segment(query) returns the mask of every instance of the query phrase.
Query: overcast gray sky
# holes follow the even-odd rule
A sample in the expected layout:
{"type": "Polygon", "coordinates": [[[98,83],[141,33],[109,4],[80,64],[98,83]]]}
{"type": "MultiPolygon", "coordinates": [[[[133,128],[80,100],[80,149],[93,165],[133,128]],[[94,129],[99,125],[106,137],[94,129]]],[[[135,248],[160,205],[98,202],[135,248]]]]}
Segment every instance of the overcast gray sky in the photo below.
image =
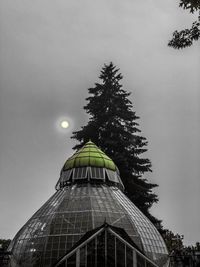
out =
{"type": "Polygon", "coordinates": [[[188,27],[194,18],[185,11],[178,7],[178,1],[168,0],[75,0],[1,0],[0,5],[0,143],[0,208],[1,212],[0,227],[0,238],[12,238],[19,229],[30,217],[54,192],[54,188],[64,161],[73,153],[72,148],[75,142],[70,139],[72,131],[78,129],[87,122],[88,118],[82,108],[86,104],[85,99],[88,95],[87,88],[92,87],[97,80],[103,64],[111,61],[119,67],[124,77],[123,81],[124,89],[132,92],[131,98],[136,112],[140,119],[140,129],[149,142],[147,156],[151,159],[153,166],[153,173],[145,177],[151,181],[160,184],[156,192],[161,200],[152,208],[152,213],[163,221],[164,226],[185,236],[185,243],[190,244],[200,240],[200,215],[197,206],[200,200],[200,141],[199,137],[200,123],[200,82],[199,73],[200,67],[199,44],[195,44],[190,48],[178,51],[166,46],[173,30],[188,27]],[[62,130],[58,124],[64,117],[70,121],[69,130],[62,130]]]}

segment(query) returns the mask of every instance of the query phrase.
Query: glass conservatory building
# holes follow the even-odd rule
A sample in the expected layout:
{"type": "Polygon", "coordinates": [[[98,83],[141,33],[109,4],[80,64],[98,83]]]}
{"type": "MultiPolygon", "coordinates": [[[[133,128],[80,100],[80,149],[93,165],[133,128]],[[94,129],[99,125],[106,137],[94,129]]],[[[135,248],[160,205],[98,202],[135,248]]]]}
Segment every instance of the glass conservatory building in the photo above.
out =
{"type": "Polygon", "coordinates": [[[11,243],[9,250],[11,252],[10,267],[41,267],[45,266],[92,267],[130,267],[148,267],[153,266],[161,267],[168,266],[168,253],[164,242],[161,236],[155,227],[137,207],[124,195],[123,191],[124,187],[119,175],[119,171],[113,161],[100,150],[95,144],[90,141],[66,161],[61,171],[59,180],[56,185],[56,192],[28,221],[19,231],[11,243]]]}

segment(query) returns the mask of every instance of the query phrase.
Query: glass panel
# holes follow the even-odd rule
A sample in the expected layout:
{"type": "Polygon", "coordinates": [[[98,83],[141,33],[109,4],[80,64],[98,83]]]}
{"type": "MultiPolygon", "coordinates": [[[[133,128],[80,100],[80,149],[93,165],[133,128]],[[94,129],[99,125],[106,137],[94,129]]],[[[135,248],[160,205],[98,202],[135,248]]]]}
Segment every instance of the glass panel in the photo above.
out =
{"type": "Polygon", "coordinates": [[[106,169],[106,172],[108,176],[109,181],[116,182],[116,183],[119,182],[117,178],[117,173],[114,171],[106,169]]]}
{"type": "Polygon", "coordinates": [[[72,168],[71,170],[63,171],[61,175],[61,182],[69,180],[72,172],[72,168]]]}
{"type": "Polygon", "coordinates": [[[67,267],[76,267],[76,253],[75,253],[68,258],[67,259],[67,267]]]}
{"type": "Polygon", "coordinates": [[[125,244],[123,244],[120,240],[116,239],[116,246],[117,262],[117,267],[125,267],[125,244]]]}
{"type": "Polygon", "coordinates": [[[84,167],[80,168],[76,168],[74,169],[73,178],[76,179],[83,179],[87,178],[87,167],[84,167]]]}
{"type": "Polygon", "coordinates": [[[91,178],[100,179],[104,179],[104,169],[103,168],[91,167],[91,178]]]}
{"type": "Polygon", "coordinates": [[[105,266],[105,232],[102,233],[97,236],[97,267],[100,267],[105,266]]]}
{"type": "Polygon", "coordinates": [[[65,261],[63,261],[63,262],[59,264],[59,267],[65,267],[65,261]]]}
{"type": "Polygon", "coordinates": [[[150,263],[151,262],[146,262],[146,267],[154,267],[156,266],[150,263]]]}
{"type": "Polygon", "coordinates": [[[80,251],[80,267],[85,267],[86,261],[86,246],[85,246],[81,248],[80,251]]]}
{"type": "Polygon", "coordinates": [[[95,243],[95,239],[94,239],[88,243],[87,244],[87,267],[92,267],[96,266],[95,261],[96,257],[95,253],[96,255],[95,243]]]}
{"type": "Polygon", "coordinates": [[[110,267],[115,267],[115,236],[108,232],[107,235],[107,265],[110,267]]]}
{"type": "Polygon", "coordinates": [[[137,262],[137,267],[144,267],[145,265],[145,259],[137,253],[136,252],[137,262]]]}
{"type": "Polygon", "coordinates": [[[133,267],[133,251],[130,247],[126,246],[126,262],[127,266],[125,267],[133,267]]]}

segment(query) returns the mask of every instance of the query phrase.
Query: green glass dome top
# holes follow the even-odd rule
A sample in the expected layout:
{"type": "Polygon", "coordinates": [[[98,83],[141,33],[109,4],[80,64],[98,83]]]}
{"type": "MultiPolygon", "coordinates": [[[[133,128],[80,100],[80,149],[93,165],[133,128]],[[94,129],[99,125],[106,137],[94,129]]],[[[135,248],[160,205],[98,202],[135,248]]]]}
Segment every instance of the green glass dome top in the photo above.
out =
{"type": "Polygon", "coordinates": [[[74,168],[85,167],[91,166],[92,167],[100,167],[115,171],[116,171],[116,166],[112,160],[93,143],[94,142],[89,141],[79,150],[65,162],[63,169],[64,171],[67,170],[74,168]]]}

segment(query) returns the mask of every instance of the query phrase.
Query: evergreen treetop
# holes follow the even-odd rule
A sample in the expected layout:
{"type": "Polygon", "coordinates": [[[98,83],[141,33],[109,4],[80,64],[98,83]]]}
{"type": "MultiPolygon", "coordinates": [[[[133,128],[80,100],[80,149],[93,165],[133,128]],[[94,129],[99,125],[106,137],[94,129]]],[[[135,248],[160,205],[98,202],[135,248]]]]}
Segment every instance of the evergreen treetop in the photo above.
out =
{"type": "Polygon", "coordinates": [[[99,77],[101,82],[95,83],[94,87],[88,89],[90,97],[86,98],[88,102],[84,108],[89,115],[90,115],[89,122],[78,131],[74,131],[72,138],[78,140],[79,142],[73,149],[78,149],[86,142],[90,139],[106,153],[110,157],[111,157],[119,169],[121,177],[125,187],[125,193],[149,218],[153,221],[158,222],[158,220],[149,214],[149,209],[153,203],[158,201],[157,195],[152,192],[152,189],[158,185],[152,184],[141,177],[144,173],[151,171],[151,163],[149,159],[142,157],[142,154],[147,151],[147,141],[145,137],[141,136],[138,121],[139,118],[133,110],[133,105],[129,99],[130,93],[124,90],[120,82],[122,80],[122,76],[118,69],[111,63],[104,66],[99,77]]]}

